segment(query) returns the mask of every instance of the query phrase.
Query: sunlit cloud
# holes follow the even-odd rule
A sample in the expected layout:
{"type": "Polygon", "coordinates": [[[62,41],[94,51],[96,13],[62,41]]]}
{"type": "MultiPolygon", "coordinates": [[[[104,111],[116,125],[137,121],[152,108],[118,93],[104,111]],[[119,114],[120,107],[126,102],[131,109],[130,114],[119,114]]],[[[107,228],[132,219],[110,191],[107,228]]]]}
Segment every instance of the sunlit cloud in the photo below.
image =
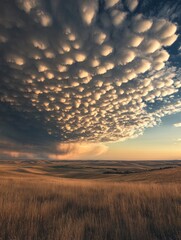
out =
{"type": "Polygon", "coordinates": [[[60,153],[55,154],[55,153],[51,154],[47,154],[49,159],[62,160],[66,159],[70,160],[83,159],[92,159],[99,156],[104,153],[108,150],[108,147],[105,145],[101,143],[97,144],[98,143],[72,143],[68,144],[64,143],[65,144],[61,144],[57,145],[58,150],[60,150],[60,153]],[[62,154],[63,149],[66,153],[64,154],[62,154]]]}
{"type": "Polygon", "coordinates": [[[181,122],[180,123],[176,123],[175,122],[174,127],[181,127],[181,122]]]}

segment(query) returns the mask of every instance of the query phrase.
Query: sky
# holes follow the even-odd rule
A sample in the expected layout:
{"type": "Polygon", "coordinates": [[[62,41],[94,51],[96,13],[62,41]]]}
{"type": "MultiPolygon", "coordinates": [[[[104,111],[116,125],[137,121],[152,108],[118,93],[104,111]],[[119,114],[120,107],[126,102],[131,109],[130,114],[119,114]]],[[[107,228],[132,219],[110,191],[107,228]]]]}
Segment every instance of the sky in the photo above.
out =
{"type": "Polygon", "coordinates": [[[60,160],[64,159],[99,160],[176,160],[181,159],[181,41],[180,33],[181,21],[181,0],[160,0],[0,0],[0,7],[0,151],[0,159],[39,159],[60,160]]]}

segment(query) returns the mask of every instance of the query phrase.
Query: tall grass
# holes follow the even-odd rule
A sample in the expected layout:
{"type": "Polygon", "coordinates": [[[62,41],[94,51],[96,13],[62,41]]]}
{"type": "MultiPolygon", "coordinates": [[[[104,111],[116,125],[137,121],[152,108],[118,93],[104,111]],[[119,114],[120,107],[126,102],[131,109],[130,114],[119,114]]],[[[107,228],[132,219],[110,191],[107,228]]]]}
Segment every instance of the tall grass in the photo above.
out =
{"type": "Polygon", "coordinates": [[[160,239],[165,240],[177,240],[181,239],[181,232],[179,232],[181,228],[181,186],[175,184],[169,185],[149,184],[130,184],[126,183],[122,184],[89,182],[64,181],[48,183],[48,182],[20,180],[1,180],[0,185],[0,239],[3,240],[156,240],[160,239]]]}

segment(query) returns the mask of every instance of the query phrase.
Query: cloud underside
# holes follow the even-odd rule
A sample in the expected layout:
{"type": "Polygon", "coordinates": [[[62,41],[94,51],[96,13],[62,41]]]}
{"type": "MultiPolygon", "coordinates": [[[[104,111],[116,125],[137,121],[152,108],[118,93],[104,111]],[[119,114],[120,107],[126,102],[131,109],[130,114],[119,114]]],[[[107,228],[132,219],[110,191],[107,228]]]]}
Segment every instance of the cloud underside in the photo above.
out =
{"type": "Polygon", "coordinates": [[[0,3],[1,10],[0,19],[0,48],[2,59],[1,63],[0,104],[2,110],[0,119],[2,128],[1,133],[5,139],[9,138],[18,141],[28,141],[35,144],[40,141],[47,141],[69,143],[76,142],[101,142],[120,141],[138,136],[143,133],[144,129],[158,124],[161,118],[167,115],[181,111],[181,102],[178,96],[181,83],[178,74],[179,69],[172,66],[169,62],[170,55],[167,50],[177,39],[177,24],[157,17],[149,18],[142,13],[136,11],[139,4],[138,0],[129,1],[107,0],[101,3],[97,0],[73,1],[51,0],[48,5],[44,0],[17,0],[13,2],[8,0],[0,3]]]}

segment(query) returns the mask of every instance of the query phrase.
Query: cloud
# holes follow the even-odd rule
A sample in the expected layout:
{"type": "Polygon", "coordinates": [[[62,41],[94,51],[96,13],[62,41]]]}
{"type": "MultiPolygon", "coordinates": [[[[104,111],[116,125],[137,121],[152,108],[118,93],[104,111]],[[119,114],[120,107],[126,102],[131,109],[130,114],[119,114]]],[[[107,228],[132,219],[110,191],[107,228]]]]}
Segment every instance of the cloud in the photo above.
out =
{"type": "Polygon", "coordinates": [[[175,122],[174,127],[181,127],[181,123],[176,123],[175,122]]]}
{"type": "Polygon", "coordinates": [[[119,3],[119,0],[105,0],[105,4],[106,8],[110,8],[114,6],[118,3],[119,3]]]}
{"type": "Polygon", "coordinates": [[[80,144],[74,143],[67,144],[63,143],[65,144],[60,144],[56,147],[60,150],[60,153],[54,154],[49,154],[48,157],[49,159],[62,160],[66,159],[71,160],[75,160],[85,159],[92,159],[104,153],[108,150],[108,147],[105,145],[101,143],[78,143],[80,144]],[[62,149],[67,152],[66,154],[62,155],[62,149]]]}
{"type": "MultiPolygon", "coordinates": [[[[0,74],[1,78],[0,87],[0,139],[7,139],[7,142],[17,142],[11,150],[13,154],[19,152],[19,157],[32,152],[38,157],[46,156],[58,158],[71,158],[71,156],[84,156],[85,150],[91,154],[95,151],[95,155],[103,149],[102,142],[120,141],[139,136],[144,132],[145,128],[152,127],[159,123],[163,116],[181,111],[180,101],[181,73],[179,66],[173,66],[171,49],[178,37],[178,23],[170,21],[167,16],[160,18],[156,15],[150,16],[142,11],[142,2],[137,0],[131,1],[108,0],[104,1],[93,0],[63,1],[59,0],[46,2],[42,0],[17,0],[13,2],[9,1],[0,2],[0,50],[2,58],[0,74]],[[29,150],[25,152],[20,148],[23,143],[29,150]],[[57,150],[57,143],[62,145],[62,150],[57,150]],[[37,154],[44,149],[45,155],[37,154]],[[63,144],[67,144],[67,150],[63,149],[63,144]],[[80,149],[77,147],[81,143],[80,149]]],[[[7,148],[3,154],[7,154],[7,148]]]]}
{"type": "Polygon", "coordinates": [[[146,32],[152,27],[153,23],[154,22],[150,19],[146,19],[140,14],[141,15],[137,15],[134,17],[133,26],[133,31],[137,33],[142,33],[146,32]]]}
{"type": "Polygon", "coordinates": [[[139,1],[137,0],[126,0],[126,4],[129,10],[132,12],[135,10],[139,3],[139,1]]]}
{"type": "Polygon", "coordinates": [[[90,25],[95,17],[97,10],[98,5],[98,1],[96,0],[93,1],[89,0],[85,0],[87,1],[83,1],[81,5],[82,17],[84,22],[88,25],[90,25]]]}
{"type": "Polygon", "coordinates": [[[114,26],[119,27],[124,21],[127,15],[127,14],[128,13],[117,10],[115,10],[111,12],[112,22],[114,26]]]}

